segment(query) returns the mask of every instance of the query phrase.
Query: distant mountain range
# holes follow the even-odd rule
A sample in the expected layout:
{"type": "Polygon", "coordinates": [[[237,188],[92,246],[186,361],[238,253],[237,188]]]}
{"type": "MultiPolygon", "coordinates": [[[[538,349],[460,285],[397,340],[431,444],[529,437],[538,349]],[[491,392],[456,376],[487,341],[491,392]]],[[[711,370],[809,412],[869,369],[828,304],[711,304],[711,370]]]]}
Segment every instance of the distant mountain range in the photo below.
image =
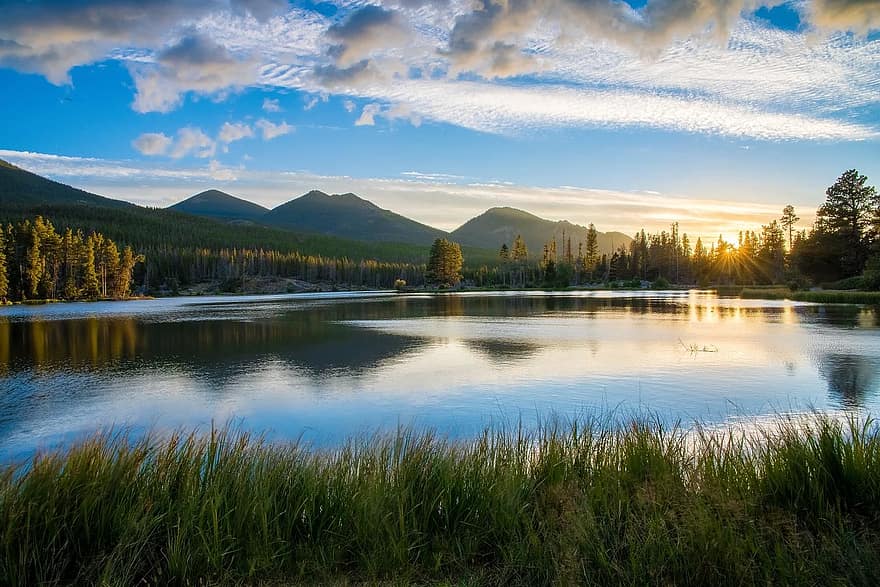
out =
{"type": "MultiPolygon", "coordinates": [[[[246,221],[283,229],[316,233],[362,241],[392,242],[423,245],[429,244],[438,237],[447,237],[465,246],[497,251],[503,243],[511,246],[516,235],[522,235],[531,254],[538,255],[545,243],[555,238],[561,253],[563,237],[571,238],[573,251],[577,251],[578,243],[585,242],[587,228],[567,221],[550,221],[518,209],[507,207],[491,208],[450,233],[425,225],[380,207],[352,193],[331,195],[315,190],[270,210],[247,201],[216,190],[209,190],[195,195],[171,207],[174,210],[225,221],[246,221]]],[[[600,253],[610,253],[619,245],[627,245],[632,240],[629,236],[619,232],[599,233],[598,238],[600,253]]]]}
{"type": "MultiPolygon", "coordinates": [[[[316,250],[336,252],[355,249],[364,253],[371,251],[396,258],[410,256],[439,237],[447,237],[461,244],[482,262],[491,262],[502,243],[511,246],[517,234],[522,235],[531,254],[537,257],[545,243],[556,238],[561,253],[563,236],[571,237],[573,252],[586,238],[586,228],[566,221],[546,220],[524,211],[507,207],[491,208],[450,233],[426,225],[384,209],[354,194],[329,195],[319,191],[312,191],[271,210],[218,190],[207,190],[165,209],[150,209],[90,193],[37,175],[0,160],[0,204],[8,212],[3,215],[10,219],[9,210],[17,210],[16,214],[54,211],[68,219],[75,218],[86,227],[100,228],[122,242],[127,240],[113,230],[123,214],[130,226],[137,225],[143,234],[150,225],[168,227],[176,225],[175,231],[186,231],[190,240],[209,240],[213,243],[222,236],[218,223],[240,225],[225,237],[231,245],[276,246],[286,241],[302,243],[297,247],[313,246],[316,250]],[[400,244],[412,250],[382,248],[386,243],[400,244]]],[[[607,254],[620,245],[627,245],[632,239],[621,232],[599,233],[599,250],[607,254]]]]}
{"type": "MultiPolygon", "coordinates": [[[[365,259],[404,263],[425,263],[429,249],[428,245],[353,240],[304,231],[294,231],[257,224],[251,218],[268,211],[256,205],[222,193],[210,191],[179,209],[144,207],[90,193],[32,173],[0,160],[0,226],[41,215],[53,221],[56,227],[78,229],[84,232],[98,231],[118,243],[127,245],[154,257],[199,249],[261,249],[334,258],[365,259]]],[[[496,252],[471,249],[465,253],[474,262],[483,263],[495,257],[496,252]]]]}

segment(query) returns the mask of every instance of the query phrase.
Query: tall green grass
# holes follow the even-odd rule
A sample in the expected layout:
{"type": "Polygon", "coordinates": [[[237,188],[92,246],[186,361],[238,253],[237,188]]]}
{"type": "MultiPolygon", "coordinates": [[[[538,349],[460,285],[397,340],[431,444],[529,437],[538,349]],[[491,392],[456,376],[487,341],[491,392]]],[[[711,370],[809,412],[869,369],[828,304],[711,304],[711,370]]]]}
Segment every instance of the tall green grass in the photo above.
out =
{"type": "Polygon", "coordinates": [[[815,415],[808,427],[786,420],[768,432],[689,432],[639,420],[617,429],[589,423],[550,424],[535,432],[491,430],[472,442],[451,442],[430,432],[411,432],[353,441],[336,451],[313,451],[304,446],[271,444],[247,435],[224,431],[159,440],[130,440],[121,435],[97,437],[66,451],[41,455],[21,469],[7,468],[0,478],[0,583],[7,585],[70,584],[367,583],[554,584],[873,584],[880,568],[880,440],[874,422],[842,422],[815,415]]]}
{"type": "Polygon", "coordinates": [[[778,287],[774,288],[744,288],[739,295],[743,298],[760,299],[787,299],[797,301],[820,303],[876,304],[880,304],[880,292],[874,291],[832,290],[808,291],[792,291],[786,287],[778,287]]]}

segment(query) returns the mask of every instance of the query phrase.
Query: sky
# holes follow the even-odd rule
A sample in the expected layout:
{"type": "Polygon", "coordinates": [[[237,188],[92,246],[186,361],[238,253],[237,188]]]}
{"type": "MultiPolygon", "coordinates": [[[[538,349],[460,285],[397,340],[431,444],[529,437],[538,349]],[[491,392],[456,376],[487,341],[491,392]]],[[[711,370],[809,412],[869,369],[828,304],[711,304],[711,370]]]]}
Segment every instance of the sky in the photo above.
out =
{"type": "Polygon", "coordinates": [[[0,0],[0,157],[32,171],[107,196],[151,206],[166,206],[211,187],[272,207],[315,188],[332,193],[355,192],[377,204],[439,228],[452,229],[491,206],[514,206],[545,217],[631,233],[642,227],[655,232],[676,221],[690,235],[733,235],[778,217],[784,204],[794,204],[806,228],[826,189],[845,169],[856,168],[880,185],[880,0],[400,0],[327,2],[272,0],[0,0]]]}

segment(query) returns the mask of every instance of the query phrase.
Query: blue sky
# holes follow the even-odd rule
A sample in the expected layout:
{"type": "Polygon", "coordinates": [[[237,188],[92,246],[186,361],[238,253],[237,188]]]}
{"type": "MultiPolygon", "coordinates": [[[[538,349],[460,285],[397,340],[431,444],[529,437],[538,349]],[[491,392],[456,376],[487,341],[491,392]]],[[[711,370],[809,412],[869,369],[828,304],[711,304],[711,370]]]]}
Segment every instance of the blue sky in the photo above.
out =
{"type": "Polygon", "coordinates": [[[546,217],[596,223],[603,230],[657,229],[676,219],[691,234],[729,233],[770,220],[789,201],[799,207],[806,222],[837,175],[855,166],[878,184],[880,161],[880,0],[816,0],[780,3],[739,0],[653,0],[625,4],[616,0],[481,0],[395,0],[387,2],[291,3],[281,0],[114,0],[0,2],[0,156],[24,167],[103,194],[162,207],[212,186],[271,207],[313,188],[334,192],[354,191],[386,207],[443,228],[452,228],[492,205],[514,205],[546,217]]]}

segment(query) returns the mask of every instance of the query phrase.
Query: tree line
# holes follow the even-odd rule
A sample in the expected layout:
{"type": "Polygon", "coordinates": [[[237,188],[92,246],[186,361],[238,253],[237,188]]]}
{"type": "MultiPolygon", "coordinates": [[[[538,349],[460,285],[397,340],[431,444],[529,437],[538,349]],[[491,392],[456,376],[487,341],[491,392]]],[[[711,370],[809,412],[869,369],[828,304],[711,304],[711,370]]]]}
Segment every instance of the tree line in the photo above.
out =
{"type": "Polygon", "coordinates": [[[295,278],[314,283],[329,283],[374,288],[389,288],[400,278],[415,286],[424,283],[425,265],[405,262],[385,262],[368,259],[355,260],[344,257],[332,257],[258,248],[209,248],[178,246],[158,243],[144,247],[145,254],[135,253],[131,245],[121,246],[100,232],[69,228],[59,232],[50,220],[38,216],[0,226],[0,301],[125,299],[134,291],[145,294],[177,293],[181,288],[204,282],[216,282],[223,291],[239,291],[248,280],[264,278],[295,278]]]}
{"type": "MultiPolygon", "coordinates": [[[[303,249],[340,247],[333,239],[267,232],[272,238],[265,248],[249,243],[264,234],[258,229],[247,229],[224,241],[222,225],[205,227],[179,214],[171,220],[154,212],[104,211],[100,224],[117,239],[116,243],[103,231],[68,228],[60,233],[42,216],[12,222],[0,230],[0,300],[125,298],[134,289],[143,293],[173,293],[188,285],[216,281],[226,291],[238,291],[249,278],[278,277],[370,288],[390,288],[401,284],[454,286],[463,281],[479,286],[523,287],[530,286],[558,287],[623,282],[636,286],[648,282],[710,285],[717,284],[787,284],[799,286],[816,283],[868,289],[880,289],[880,198],[863,174],[849,169],[826,192],[826,197],[810,229],[798,229],[799,216],[791,205],[758,230],[743,230],[734,243],[721,237],[708,243],[680,232],[677,222],[657,233],[637,232],[632,241],[609,254],[599,252],[597,228],[589,223],[585,241],[575,243],[570,235],[548,241],[539,253],[529,252],[522,236],[501,245],[496,262],[466,265],[459,245],[443,238],[434,242],[426,263],[415,259],[415,248],[374,244],[376,254],[409,256],[413,260],[387,261],[299,252],[303,249]],[[204,246],[194,244],[205,236],[204,246]]],[[[82,210],[70,207],[58,210],[83,226],[82,210]]]]}
{"type": "Polygon", "coordinates": [[[398,279],[413,285],[424,284],[425,264],[379,261],[371,259],[354,259],[304,254],[299,252],[244,248],[225,248],[221,249],[161,247],[148,251],[148,260],[143,269],[143,286],[146,291],[172,293],[183,287],[204,282],[217,282],[224,291],[238,291],[248,279],[275,278],[294,278],[313,283],[343,284],[348,286],[372,288],[391,288],[398,279]]]}
{"type": "Polygon", "coordinates": [[[134,269],[144,258],[127,246],[121,250],[114,241],[97,232],[84,235],[82,231],[68,228],[59,234],[50,221],[38,216],[33,220],[26,220],[0,228],[0,301],[48,300],[52,299],[75,300],[107,298],[120,299],[130,296],[134,269]]]}
{"type": "Polygon", "coordinates": [[[669,229],[652,234],[640,229],[628,245],[622,245],[610,254],[599,254],[596,228],[590,223],[585,241],[574,244],[570,236],[548,241],[539,256],[530,256],[521,237],[517,236],[512,247],[502,243],[497,266],[485,265],[464,270],[465,278],[480,286],[539,286],[560,287],[614,282],[637,286],[644,282],[713,285],[787,284],[796,287],[812,284],[824,284],[834,287],[880,289],[880,199],[875,188],[867,184],[868,178],[855,170],[847,170],[826,192],[826,200],[818,209],[815,222],[810,229],[797,229],[799,218],[793,206],[785,205],[779,218],[772,219],[758,230],[742,230],[734,243],[719,235],[717,240],[705,242],[699,237],[694,241],[673,222],[669,229]]]}

